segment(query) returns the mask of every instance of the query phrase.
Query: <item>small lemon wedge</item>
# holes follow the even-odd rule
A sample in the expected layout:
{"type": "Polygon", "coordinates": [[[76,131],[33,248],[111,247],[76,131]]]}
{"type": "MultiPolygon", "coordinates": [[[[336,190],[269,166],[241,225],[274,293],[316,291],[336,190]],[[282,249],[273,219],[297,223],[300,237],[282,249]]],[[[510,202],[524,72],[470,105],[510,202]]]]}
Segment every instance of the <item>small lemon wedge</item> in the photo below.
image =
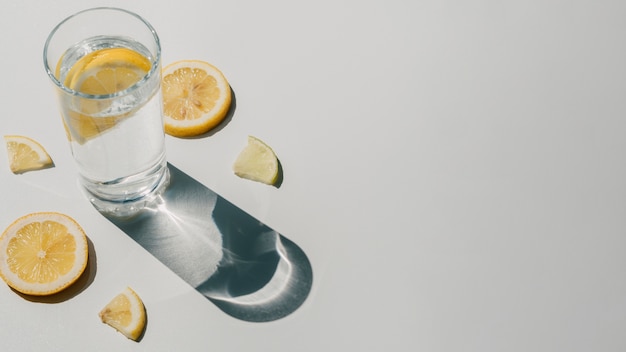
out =
{"type": "Polygon", "coordinates": [[[256,137],[248,136],[248,143],[245,148],[241,151],[233,165],[233,170],[236,175],[242,178],[263,183],[269,185],[275,185],[279,177],[279,164],[278,159],[272,148],[256,137]]]}
{"type": "Polygon", "coordinates": [[[16,174],[24,173],[24,172],[43,169],[54,166],[52,160],[43,146],[36,141],[28,137],[16,135],[5,135],[4,138],[7,150],[11,171],[16,174]]]}
{"type": "Polygon", "coordinates": [[[102,322],[114,328],[128,338],[136,341],[141,337],[146,325],[146,313],[144,305],[141,299],[134,290],[127,286],[122,292],[117,295],[99,312],[99,316],[102,322]]]}

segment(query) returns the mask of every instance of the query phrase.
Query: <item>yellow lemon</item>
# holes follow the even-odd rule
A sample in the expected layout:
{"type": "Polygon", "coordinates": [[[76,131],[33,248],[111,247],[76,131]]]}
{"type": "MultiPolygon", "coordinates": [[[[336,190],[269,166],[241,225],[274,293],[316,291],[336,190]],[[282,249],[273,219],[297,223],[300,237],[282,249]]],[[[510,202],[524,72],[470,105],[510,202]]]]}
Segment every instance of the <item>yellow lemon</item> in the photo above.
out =
{"type": "Polygon", "coordinates": [[[127,286],[122,292],[117,295],[100,311],[99,316],[102,322],[114,328],[128,338],[137,341],[145,329],[146,321],[146,314],[144,305],[141,299],[134,290],[127,286]]]}
{"type": "Polygon", "coordinates": [[[11,171],[16,174],[23,173],[27,171],[37,170],[53,166],[52,160],[43,146],[36,141],[28,137],[16,135],[5,135],[4,137],[11,171]]]}
{"type": "Polygon", "coordinates": [[[228,82],[222,72],[214,66],[206,62],[197,60],[183,60],[172,63],[163,69],[162,85],[163,99],[164,129],[166,133],[174,136],[183,137],[197,136],[206,132],[217,126],[226,116],[229,110],[231,102],[231,90],[228,82]]]}
{"type": "Polygon", "coordinates": [[[279,164],[278,159],[272,148],[256,137],[248,136],[248,143],[239,154],[233,166],[233,170],[236,175],[243,178],[263,183],[270,185],[274,185],[277,181],[279,177],[279,164]]]}
{"type": "Polygon", "coordinates": [[[88,244],[86,236],[83,230],[75,220],[64,214],[53,212],[39,212],[26,215],[14,221],[3,233],[0,237],[0,275],[7,284],[14,289],[25,294],[34,295],[49,295],[59,292],[74,283],[81,275],[85,269],[88,261],[88,244]]]}

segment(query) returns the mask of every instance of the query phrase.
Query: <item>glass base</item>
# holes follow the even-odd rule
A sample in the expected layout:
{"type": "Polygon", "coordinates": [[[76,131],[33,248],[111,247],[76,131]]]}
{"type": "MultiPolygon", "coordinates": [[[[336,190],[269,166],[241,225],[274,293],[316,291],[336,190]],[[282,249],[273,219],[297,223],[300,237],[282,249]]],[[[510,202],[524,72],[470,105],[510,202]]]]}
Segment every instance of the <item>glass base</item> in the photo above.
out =
{"type": "Polygon", "coordinates": [[[137,175],[128,178],[105,184],[97,184],[91,183],[83,179],[82,185],[88,198],[94,207],[100,212],[109,216],[122,217],[129,217],[150,206],[157,201],[158,197],[162,194],[169,184],[170,176],[169,170],[165,162],[142,174],[140,179],[137,175]]]}

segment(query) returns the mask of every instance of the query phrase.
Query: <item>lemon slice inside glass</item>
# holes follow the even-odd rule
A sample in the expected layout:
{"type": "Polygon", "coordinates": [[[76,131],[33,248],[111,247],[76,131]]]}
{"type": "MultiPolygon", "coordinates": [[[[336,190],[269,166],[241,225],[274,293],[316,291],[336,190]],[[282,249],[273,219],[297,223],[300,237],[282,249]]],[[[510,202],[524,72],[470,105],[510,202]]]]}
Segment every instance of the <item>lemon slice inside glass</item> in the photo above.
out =
{"type": "Polygon", "coordinates": [[[7,150],[9,162],[9,166],[12,172],[16,174],[47,168],[53,166],[52,160],[43,146],[36,141],[28,137],[15,135],[5,135],[4,138],[7,150]]]}
{"type": "Polygon", "coordinates": [[[263,183],[269,185],[275,185],[279,177],[279,164],[278,159],[272,148],[259,139],[253,136],[248,136],[248,143],[245,147],[239,154],[233,166],[233,170],[236,175],[242,178],[263,183]]]}
{"type": "Polygon", "coordinates": [[[40,212],[26,215],[14,221],[3,233],[0,237],[0,275],[5,282],[15,290],[25,294],[42,296],[57,293],[68,287],[78,279],[85,269],[88,261],[88,245],[85,233],[75,220],[64,214],[52,212],[40,212]]]}
{"type": "MultiPolygon", "coordinates": [[[[151,67],[151,61],[140,53],[127,48],[119,47],[115,48],[106,48],[89,53],[77,61],[70,69],[64,80],[64,84],[71,89],[86,94],[96,96],[113,94],[127,89],[140,81],[149,71],[151,67]]],[[[102,111],[108,109],[111,104],[111,100],[92,100],[81,98],[78,111],[68,109],[65,123],[65,127],[69,137],[81,144],[88,140],[113,127],[128,114],[102,117],[97,115],[102,111]]],[[[59,73],[60,67],[56,67],[59,73]]]]}
{"type": "Polygon", "coordinates": [[[196,136],[207,132],[223,121],[229,110],[232,98],[229,84],[222,72],[214,66],[206,62],[197,60],[182,60],[170,64],[163,69],[162,85],[163,101],[164,128],[166,133],[178,137],[187,137],[196,136]]]}
{"type": "Polygon", "coordinates": [[[114,328],[128,338],[137,341],[140,337],[145,329],[146,321],[146,313],[144,305],[141,299],[137,293],[128,286],[122,292],[117,295],[99,312],[99,316],[102,322],[114,328]]]}

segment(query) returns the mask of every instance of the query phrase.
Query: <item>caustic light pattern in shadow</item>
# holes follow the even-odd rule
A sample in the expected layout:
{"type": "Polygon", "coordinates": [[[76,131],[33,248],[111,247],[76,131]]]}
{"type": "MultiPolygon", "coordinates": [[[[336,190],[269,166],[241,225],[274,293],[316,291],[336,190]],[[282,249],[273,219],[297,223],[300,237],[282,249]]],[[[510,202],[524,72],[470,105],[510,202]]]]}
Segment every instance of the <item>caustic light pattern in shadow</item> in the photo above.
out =
{"type": "Polygon", "coordinates": [[[313,277],[311,265],[305,253],[294,243],[204,186],[169,163],[171,178],[170,185],[154,206],[129,219],[108,218],[143,247],[211,301],[224,312],[238,319],[255,322],[272,321],[291,314],[305,301],[311,289],[313,277]]]}

